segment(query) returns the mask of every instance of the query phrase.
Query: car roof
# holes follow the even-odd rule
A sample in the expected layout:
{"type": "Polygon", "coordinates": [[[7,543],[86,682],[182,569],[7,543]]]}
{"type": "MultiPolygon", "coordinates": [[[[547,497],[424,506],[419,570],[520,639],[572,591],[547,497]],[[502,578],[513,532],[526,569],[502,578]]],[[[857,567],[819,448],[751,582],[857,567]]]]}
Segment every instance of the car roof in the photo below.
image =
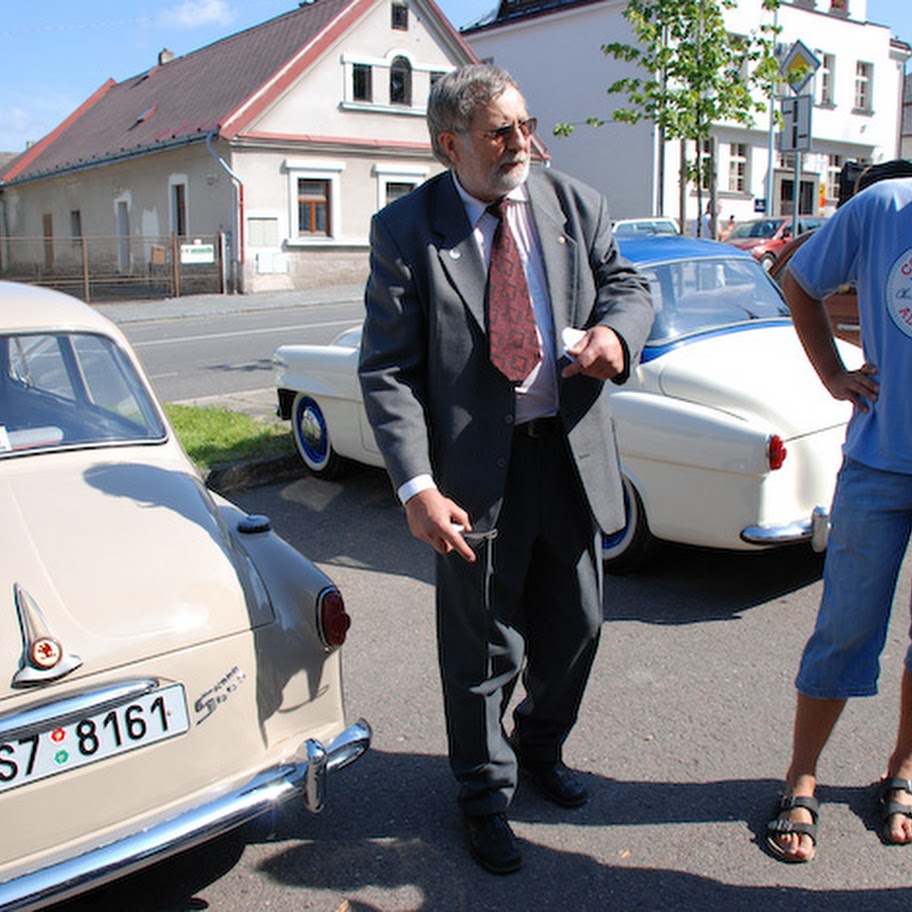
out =
{"type": "Polygon", "coordinates": [[[14,282],[0,281],[0,311],[3,332],[68,331],[79,331],[115,335],[119,335],[110,320],[80,300],[58,291],[44,287],[14,282]]]}
{"type": "Polygon", "coordinates": [[[615,220],[613,224],[640,224],[667,223],[676,224],[675,220],[671,217],[659,216],[646,216],[644,217],[639,217],[623,218],[615,220]]]}
{"type": "Polygon", "coordinates": [[[623,255],[636,264],[642,264],[684,259],[702,259],[722,257],[745,257],[752,260],[751,254],[731,245],[706,239],[691,238],[681,235],[664,235],[644,237],[619,237],[617,241],[623,255]]]}

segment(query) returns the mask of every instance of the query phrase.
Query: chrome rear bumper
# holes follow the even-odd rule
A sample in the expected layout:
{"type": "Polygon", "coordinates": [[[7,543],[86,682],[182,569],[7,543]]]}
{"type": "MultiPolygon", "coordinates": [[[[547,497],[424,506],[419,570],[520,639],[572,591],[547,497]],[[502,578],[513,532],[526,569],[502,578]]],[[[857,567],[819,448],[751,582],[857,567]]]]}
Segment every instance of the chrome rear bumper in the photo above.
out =
{"type": "Polygon", "coordinates": [[[0,908],[5,912],[23,912],[37,910],[141,869],[224,833],[265,813],[277,804],[297,796],[302,796],[309,811],[317,813],[323,808],[328,773],[342,768],[357,759],[369,748],[372,734],[369,724],[362,719],[342,732],[326,746],[311,738],[304,742],[292,762],[260,773],[245,785],[210,801],[100,847],[0,883],[0,908]]]}
{"type": "Polygon", "coordinates": [[[765,546],[772,546],[809,541],[814,551],[821,552],[826,549],[829,530],[829,513],[824,507],[815,507],[810,518],[778,526],[751,526],[744,529],[740,536],[742,540],[750,544],[765,546]]]}

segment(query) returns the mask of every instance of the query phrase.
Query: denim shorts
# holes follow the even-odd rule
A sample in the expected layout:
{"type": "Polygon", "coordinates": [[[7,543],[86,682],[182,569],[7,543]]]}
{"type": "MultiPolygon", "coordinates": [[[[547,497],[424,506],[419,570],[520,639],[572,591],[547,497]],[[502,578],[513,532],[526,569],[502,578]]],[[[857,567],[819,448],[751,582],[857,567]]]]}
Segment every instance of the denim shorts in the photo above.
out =
{"type": "MultiPolygon", "coordinates": [[[[912,475],[882,471],[846,458],[839,472],[832,508],[832,522],[825,561],[822,598],[814,631],[806,644],[795,683],[799,693],[822,699],[839,699],[876,694],[880,667],[879,658],[885,643],[897,580],[912,529],[912,475]]],[[[912,674],[912,645],[905,656],[905,666],[912,674]]]]}

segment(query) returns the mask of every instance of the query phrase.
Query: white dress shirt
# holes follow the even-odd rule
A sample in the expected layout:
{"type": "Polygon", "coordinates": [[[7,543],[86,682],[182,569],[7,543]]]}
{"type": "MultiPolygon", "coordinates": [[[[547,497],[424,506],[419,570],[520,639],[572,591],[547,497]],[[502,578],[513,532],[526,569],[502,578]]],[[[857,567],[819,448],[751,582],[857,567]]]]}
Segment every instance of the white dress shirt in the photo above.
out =
{"type": "MultiPolygon", "coordinates": [[[[515,423],[521,424],[535,418],[556,415],[558,402],[555,332],[540,244],[527,196],[525,185],[520,185],[506,196],[512,202],[506,209],[506,216],[521,256],[531,299],[542,359],[525,380],[516,388],[515,423]]],[[[485,265],[489,265],[493,238],[499,220],[486,210],[489,204],[467,194],[452,171],[451,176],[464,206],[485,265]]],[[[397,492],[402,504],[420,491],[436,486],[430,475],[420,475],[404,483],[397,492]]]]}

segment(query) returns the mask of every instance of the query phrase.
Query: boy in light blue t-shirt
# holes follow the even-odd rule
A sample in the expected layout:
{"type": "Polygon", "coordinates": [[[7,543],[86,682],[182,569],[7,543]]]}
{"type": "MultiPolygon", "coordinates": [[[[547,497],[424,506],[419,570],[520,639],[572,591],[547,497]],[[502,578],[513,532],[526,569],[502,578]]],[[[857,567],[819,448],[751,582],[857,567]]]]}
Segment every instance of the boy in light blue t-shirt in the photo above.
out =
{"type": "MultiPolygon", "coordinates": [[[[824,573],[824,588],[815,628],[805,648],[796,680],[797,696],[792,759],[786,777],[786,788],[767,830],[767,845],[777,858],[790,862],[808,862],[815,853],[819,805],[815,797],[817,761],[849,697],[875,694],[896,583],[912,530],[912,213],[912,177],[880,181],[854,197],[806,242],[792,258],[783,286],[797,332],[820,379],[834,398],[851,401],[855,406],[844,444],[844,461],[837,480],[824,573]],[[857,286],[864,366],[849,372],[840,358],[822,299],[846,283],[857,286]]],[[[885,843],[912,843],[912,650],[910,646],[902,671],[900,717],[896,744],[877,787],[885,843]]]]}

